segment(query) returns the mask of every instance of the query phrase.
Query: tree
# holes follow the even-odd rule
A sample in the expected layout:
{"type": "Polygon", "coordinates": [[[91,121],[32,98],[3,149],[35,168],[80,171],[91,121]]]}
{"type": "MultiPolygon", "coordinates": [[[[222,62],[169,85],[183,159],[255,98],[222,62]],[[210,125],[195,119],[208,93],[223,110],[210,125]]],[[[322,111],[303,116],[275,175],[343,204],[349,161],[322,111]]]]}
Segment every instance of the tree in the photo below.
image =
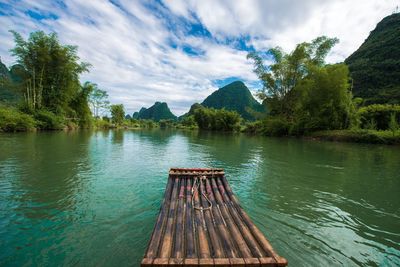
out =
{"type": "Polygon", "coordinates": [[[79,62],[79,58],[77,55],[77,46],[65,45],[60,44],[56,33],[47,34],[42,31],[37,31],[30,34],[27,41],[18,32],[10,31],[14,36],[15,46],[11,51],[13,56],[17,56],[17,62],[28,72],[28,78],[25,82],[26,90],[24,97],[27,104],[34,110],[44,108],[58,115],[63,115],[72,116],[74,112],[71,109],[70,104],[81,90],[79,79],[79,75],[88,70],[89,64],[84,62],[79,62]]]}
{"type": "Polygon", "coordinates": [[[294,107],[294,121],[303,131],[333,129],[343,129],[348,128],[355,117],[355,111],[350,90],[349,79],[349,72],[348,67],[344,64],[336,64],[323,67],[311,67],[307,76],[298,83],[294,90],[296,97],[294,107]]]}
{"type": "Polygon", "coordinates": [[[110,103],[108,100],[108,93],[104,90],[99,89],[97,84],[88,82],[85,82],[84,86],[92,88],[89,97],[89,101],[92,107],[92,112],[95,117],[99,117],[99,110],[108,108],[110,103]]]}
{"type": "Polygon", "coordinates": [[[123,104],[119,104],[117,105],[111,105],[110,107],[113,124],[114,122],[116,125],[120,125],[124,121],[125,113],[123,104]]]}
{"type": "Polygon", "coordinates": [[[200,108],[195,110],[194,115],[194,119],[200,129],[211,130],[216,130],[231,131],[235,129],[238,125],[240,121],[241,117],[237,112],[233,111],[228,111],[224,109],[219,110],[211,108],[200,108]]]}
{"type": "Polygon", "coordinates": [[[324,60],[329,51],[338,41],[338,39],[324,36],[315,39],[310,43],[305,42],[298,44],[294,50],[287,55],[279,46],[268,50],[264,55],[274,63],[268,66],[264,65],[264,59],[261,52],[250,52],[246,58],[254,60],[254,71],[262,82],[263,86],[262,90],[258,94],[259,98],[265,101],[271,113],[283,114],[289,117],[293,115],[292,104],[293,96],[292,91],[298,83],[309,73],[309,69],[314,66],[320,67],[324,65],[324,60]]]}

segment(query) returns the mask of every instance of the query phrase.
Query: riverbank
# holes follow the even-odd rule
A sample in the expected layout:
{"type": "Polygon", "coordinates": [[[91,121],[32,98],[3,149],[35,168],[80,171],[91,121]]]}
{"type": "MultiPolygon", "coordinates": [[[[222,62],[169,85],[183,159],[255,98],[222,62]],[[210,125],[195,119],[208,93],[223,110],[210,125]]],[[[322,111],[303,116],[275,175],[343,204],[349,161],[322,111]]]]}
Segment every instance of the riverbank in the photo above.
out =
{"type": "MultiPolygon", "coordinates": [[[[33,115],[23,113],[16,109],[12,108],[6,108],[2,107],[0,110],[0,132],[22,132],[42,130],[74,130],[80,128],[78,122],[71,121],[48,112],[43,111],[33,115]]],[[[400,145],[400,130],[393,132],[387,130],[383,131],[360,129],[355,130],[332,130],[312,132],[301,137],[306,139],[345,142],[396,145],[400,145]]],[[[126,120],[120,125],[116,125],[102,119],[93,119],[89,127],[96,130],[111,129],[124,129],[128,130],[149,129],[157,128],[164,129],[197,130],[196,126],[189,126],[183,125],[178,122],[163,121],[159,122],[155,122],[150,120],[126,120]]],[[[264,134],[253,132],[256,135],[262,135],[264,134]]],[[[243,128],[242,131],[246,132],[243,128]]]]}
{"type": "Polygon", "coordinates": [[[355,130],[339,130],[319,131],[308,134],[303,137],[309,139],[321,140],[330,141],[344,142],[363,143],[375,144],[400,145],[400,131],[393,132],[389,131],[382,131],[372,130],[359,129],[355,130]]]}

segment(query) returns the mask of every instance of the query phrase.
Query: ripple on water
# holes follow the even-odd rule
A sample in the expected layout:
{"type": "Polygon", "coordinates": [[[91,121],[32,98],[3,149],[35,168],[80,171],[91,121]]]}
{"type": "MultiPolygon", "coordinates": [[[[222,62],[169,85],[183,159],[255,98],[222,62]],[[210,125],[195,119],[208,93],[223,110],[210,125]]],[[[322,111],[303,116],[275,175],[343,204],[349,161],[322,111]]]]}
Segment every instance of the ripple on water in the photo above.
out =
{"type": "Polygon", "coordinates": [[[225,168],[229,182],[246,210],[279,253],[288,259],[291,266],[400,266],[400,201],[398,191],[400,187],[400,153],[395,149],[388,147],[303,141],[299,140],[250,137],[240,135],[208,134],[191,132],[155,131],[120,131],[60,133],[43,133],[8,135],[0,135],[0,265],[25,265],[134,266],[139,263],[147,245],[163,196],[168,168],[175,166],[181,167],[212,166],[225,168]]]}

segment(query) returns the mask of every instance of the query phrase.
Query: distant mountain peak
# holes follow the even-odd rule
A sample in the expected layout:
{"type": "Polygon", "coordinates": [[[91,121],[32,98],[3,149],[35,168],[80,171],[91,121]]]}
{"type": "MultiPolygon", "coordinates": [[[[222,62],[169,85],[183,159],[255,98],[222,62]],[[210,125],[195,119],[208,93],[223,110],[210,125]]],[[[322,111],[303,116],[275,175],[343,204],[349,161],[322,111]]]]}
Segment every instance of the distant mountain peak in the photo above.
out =
{"type": "Polygon", "coordinates": [[[167,103],[166,102],[162,102],[156,101],[151,107],[147,108],[142,107],[139,112],[135,112],[132,116],[132,118],[137,119],[150,119],[155,121],[159,121],[165,119],[170,119],[174,120],[177,118],[170,110],[167,103]]]}
{"type": "Polygon", "coordinates": [[[235,111],[239,113],[244,119],[250,120],[254,120],[254,117],[251,111],[260,112],[263,110],[263,106],[258,102],[255,99],[245,84],[241,81],[237,80],[226,85],[220,88],[207,97],[201,104],[202,106],[207,107],[219,109],[223,109],[235,111]]]}
{"type": "Polygon", "coordinates": [[[344,61],[349,66],[349,70],[353,81],[353,96],[365,98],[366,104],[377,103],[400,103],[400,13],[395,13],[384,18],[376,25],[375,29],[371,31],[368,37],[360,47],[344,61]]]}

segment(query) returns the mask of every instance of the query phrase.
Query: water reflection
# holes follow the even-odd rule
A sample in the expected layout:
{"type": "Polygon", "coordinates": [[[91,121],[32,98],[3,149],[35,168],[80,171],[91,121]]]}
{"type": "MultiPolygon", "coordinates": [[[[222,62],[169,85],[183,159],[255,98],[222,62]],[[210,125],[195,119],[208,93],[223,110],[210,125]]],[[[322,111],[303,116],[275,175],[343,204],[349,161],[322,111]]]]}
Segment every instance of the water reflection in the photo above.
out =
{"type": "Polygon", "coordinates": [[[165,187],[167,170],[172,166],[189,167],[223,167],[242,204],[281,255],[287,257],[292,266],[327,265],[400,265],[400,259],[400,193],[400,153],[397,147],[333,143],[245,136],[220,133],[192,132],[164,130],[132,131],[65,132],[0,135],[0,265],[77,265],[130,266],[139,264],[149,238],[165,187]]]}

